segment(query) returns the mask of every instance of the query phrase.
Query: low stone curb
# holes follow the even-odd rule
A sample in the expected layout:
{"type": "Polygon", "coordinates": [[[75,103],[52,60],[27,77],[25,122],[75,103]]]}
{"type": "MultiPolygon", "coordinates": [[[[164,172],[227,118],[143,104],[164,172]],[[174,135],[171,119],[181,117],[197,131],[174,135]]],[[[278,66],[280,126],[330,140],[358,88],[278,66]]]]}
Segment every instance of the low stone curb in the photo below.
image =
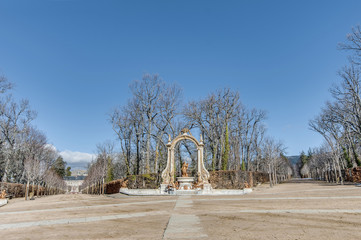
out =
{"type": "Polygon", "coordinates": [[[121,188],[119,192],[122,194],[133,196],[162,196],[183,195],[201,195],[205,196],[220,195],[242,195],[247,194],[252,192],[252,188],[246,188],[241,190],[231,189],[213,189],[209,191],[206,192],[194,190],[178,190],[171,193],[161,193],[160,189],[133,189],[121,188]]]}
{"type": "Polygon", "coordinates": [[[8,200],[6,199],[0,199],[0,207],[1,207],[7,204],[8,202],[8,200]]]}

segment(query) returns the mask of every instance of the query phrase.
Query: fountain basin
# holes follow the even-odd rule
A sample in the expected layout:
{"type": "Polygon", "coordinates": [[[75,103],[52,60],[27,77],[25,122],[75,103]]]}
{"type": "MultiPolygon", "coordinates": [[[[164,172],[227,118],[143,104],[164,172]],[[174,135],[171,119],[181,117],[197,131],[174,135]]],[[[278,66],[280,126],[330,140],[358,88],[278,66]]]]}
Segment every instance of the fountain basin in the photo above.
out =
{"type": "Polygon", "coordinates": [[[179,184],[178,190],[183,190],[187,191],[188,190],[192,190],[194,181],[194,178],[192,177],[177,177],[177,180],[179,184]]]}

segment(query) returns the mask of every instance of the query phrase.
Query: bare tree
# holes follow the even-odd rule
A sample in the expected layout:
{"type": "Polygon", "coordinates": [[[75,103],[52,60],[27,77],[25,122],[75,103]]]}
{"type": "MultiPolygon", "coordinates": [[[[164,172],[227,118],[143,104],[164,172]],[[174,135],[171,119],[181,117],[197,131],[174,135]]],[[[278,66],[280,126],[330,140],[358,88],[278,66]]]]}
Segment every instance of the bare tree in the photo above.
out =
{"type": "Polygon", "coordinates": [[[266,119],[266,115],[265,111],[261,110],[252,109],[251,111],[246,110],[243,121],[239,122],[241,123],[240,127],[243,131],[243,135],[241,139],[242,141],[242,163],[246,163],[244,167],[243,165],[241,169],[249,171],[251,168],[251,160],[252,160],[251,156],[254,151],[256,147],[257,142],[257,138],[264,129],[262,123],[266,119]]]}
{"type": "Polygon", "coordinates": [[[50,170],[46,172],[46,175],[44,179],[47,193],[48,195],[52,195],[61,193],[65,192],[66,188],[66,184],[64,180],[57,174],[52,170],[50,170]]]}
{"type": "Polygon", "coordinates": [[[346,36],[348,42],[339,44],[340,49],[348,51],[349,51],[353,54],[350,57],[350,61],[355,64],[361,64],[361,28],[359,25],[353,28],[352,27],[352,32],[346,36]]]}
{"type": "Polygon", "coordinates": [[[21,100],[19,103],[13,99],[12,94],[2,95],[12,88],[12,84],[4,77],[0,75],[0,166],[0,174],[3,182],[11,181],[21,183],[27,182],[27,191],[26,196],[28,196],[29,183],[32,183],[34,192],[35,184],[38,184],[38,188],[37,195],[39,192],[39,185],[45,183],[48,189],[52,189],[51,194],[60,193],[65,188],[65,184],[63,180],[53,172],[49,170],[58,154],[52,146],[47,144],[47,140],[45,135],[31,125],[32,120],[36,117],[36,112],[30,109],[29,100],[21,100]]]}
{"type": "Polygon", "coordinates": [[[41,182],[43,182],[47,171],[49,171],[54,162],[58,155],[57,153],[47,142],[46,136],[38,130],[33,127],[29,127],[23,135],[23,141],[24,161],[24,176],[27,183],[26,200],[28,196],[29,183],[32,183],[34,189],[35,184],[38,184],[38,189],[41,182]]]}
{"type": "Polygon", "coordinates": [[[7,80],[8,79],[4,76],[0,76],[0,94],[4,94],[5,93],[9,90],[13,88],[13,84],[7,80]]]}
{"type": "Polygon", "coordinates": [[[154,125],[155,117],[159,114],[156,110],[158,106],[164,84],[158,75],[145,74],[141,81],[133,81],[130,86],[131,89],[134,96],[139,100],[141,108],[141,112],[145,114],[145,118],[147,122],[145,126],[146,132],[146,159],[145,164],[146,172],[150,173],[151,144],[151,137],[154,125]]]}
{"type": "Polygon", "coordinates": [[[272,186],[278,183],[277,178],[278,173],[280,172],[278,168],[283,167],[282,161],[283,163],[282,155],[284,151],[284,147],[282,143],[278,142],[271,138],[266,138],[263,144],[263,158],[265,162],[264,167],[268,166],[267,167],[267,171],[269,175],[270,184],[271,188],[272,186]]]}
{"type": "Polygon", "coordinates": [[[338,172],[338,178],[343,185],[343,181],[341,172],[340,157],[340,142],[342,126],[333,120],[333,112],[331,108],[325,108],[319,116],[309,122],[310,129],[321,134],[330,147],[332,151],[335,174],[337,176],[337,170],[338,172]]]}
{"type": "Polygon", "coordinates": [[[113,112],[110,117],[110,121],[112,125],[114,131],[117,135],[120,142],[120,144],[122,151],[123,158],[125,162],[126,168],[126,175],[129,175],[131,172],[131,168],[130,164],[131,160],[131,147],[133,136],[133,132],[134,130],[132,126],[133,124],[133,120],[132,122],[130,110],[129,110],[125,108],[120,109],[118,108],[113,111],[113,112]]]}
{"type": "Polygon", "coordinates": [[[134,139],[134,143],[136,147],[136,160],[134,172],[136,175],[140,174],[142,161],[143,160],[142,147],[144,140],[145,122],[140,101],[136,98],[133,98],[129,105],[129,111],[131,122],[135,136],[134,139]]]}
{"type": "Polygon", "coordinates": [[[339,45],[341,50],[345,50],[350,52],[350,65],[343,68],[339,73],[341,80],[340,84],[334,85],[330,90],[333,98],[333,102],[327,102],[326,105],[318,116],[309,122],[310,129],[319,133],[323,136],[329,147],[329,152],[325,153],[320,150],[311,161],[309,164],[316,166],[320,170],[315,173],[311,170],[309,173],[329,179],[336,179],[337,182],[343,183],[342,174],[342,170],[352,166],[361,165],[360,157],[361,148],[359,140],[361,136],[361,100],[360,95],[361,91],[360,84],[361,42],[361,33],[360,25],[352,29],[352,33],[347,36],[347,42],[339,45]]]}
{"type": "MultiPolygon", "coordinates": [[[[208,97],[198,102],[192,101],[187,104],[184,109],[183,114],[189,125],[193,125],[194,127],[199,128],[202,135],[209,144],[208,151],[211,152],[212,157],[211,162],[211,170],[222,169],[222,164],[225,142],[225,137],[227,129],[238,115],[238,110],[241,104],[239,98],[239,93],[226,88],[209,94],[208,97]]],[[[228,164],[224,164],[226,167],[228,164]]]]}
{"type": "Polygon", "coordinates": [[[110,121],[115,132],[119,140],[122,152],[121,155],[125,162],[127,175],[132,173],[137,174],[144,172],[148,173],[151,171],[157,172],[160,164],[164,164],[168,134],[175,136],[176,132],[174,124],[179,113],[178,110],[181,94],[181,89],[175,84],[168,85],[161,80],[158,75],[152,75],[146,74],[141,81],[133,81],[130,86],[133,96],[126,106],[116,108],[110,115],[110,121]],[[132,152],[135,148],[135,153],[132,152]]]}
{"type": "Polygon", "coordinates": [[[17,159],[15,158],[16,150],[18,146],[17,142],[18,142],[22,133],[26,131],[29,126],[30,122],[36,117],[36,113],[30,109],[29,102],[26,100],[22,100],[20,104],[15,103],[10,95],[4,101],[0,102],[0,121],[1,139],[1,143],[5,160],[4,163],[4,171],[2,179],[3,183],[4,182],[8,181],[8,177],[11,172],[17,168],[11,169],[12,164],[16,164],[17,159]]]}
{"type": "MultiPolygon", "coordinates": [[[[242,105],[239,96],[239,92],[226,88],[211,93],[206,97],[198,101],[191,101],[184,106],[182,112],[178,111],[182,92],[178,86],[165,84],[157,75],[146,74],[141,81],[133,81],[130,86],[133,95],[129,102],[124,106],[116,108],[110,115],[110,121],[120,143],[121,151],[116,159],[117,175],[122,176],[121,169],[124,169],[124,175],[157,172],[164,168],[166,161],[168,140],[177,136],[184,127],[188,128],[200,133],[206,144],[204,150],[205,166],[213,170],[220,169],[225,170],[232,169],[239,170],[243,161],[243,170],[268,170],[268,164],[264,159],[264,146],[263,142],[266,130],[264,123],[266,116],[265,111],[254,109],[250,110],[242,105]]],[[[196,157],[194,145],[181,141],[176,147],[176,166],[178,171],[183,161],[190,161],[194,166],[196,157]]],[[[101,174],[96,168],[102,168],[97,159],[89,168],[89,174],[84,186],[93,186],[101,174]]],[[[272,172],[275,178],[278,172],[286,175],[289,174],[289,164],[280,156],[281,160],[274,162],[272,172]]]]}

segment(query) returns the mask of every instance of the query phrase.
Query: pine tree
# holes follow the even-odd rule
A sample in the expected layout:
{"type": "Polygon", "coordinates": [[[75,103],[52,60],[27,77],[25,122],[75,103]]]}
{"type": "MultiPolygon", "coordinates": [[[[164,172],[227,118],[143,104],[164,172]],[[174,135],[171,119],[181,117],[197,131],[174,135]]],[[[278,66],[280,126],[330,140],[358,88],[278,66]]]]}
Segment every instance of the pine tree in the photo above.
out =
{"type": "Polygon", "coordinates": [[[114,180],[114,170],[112,161],[111,157],[108,157],[107,161],[108,159],[107,173],[106,182],[109,182],[114,180]]]}
{"type": "Polygon", "coordinates": [[[65,168],[66,164],[66,163],[60,155],[55,161],[52,167],[52,168],[56,173],[57,174],[62,178],[65,176],[66,172],[65,168]]]}
{"type": "Polygon", "coordinates": [[[246,160],[242,159],[241,170],[244,171],[246,170],[245,161],[246,160]]]}
{"type": "Polygon", "coordinates": [[[305,153],[304,152],[303,150],[300,154],[298,166],[299,166],[299,171],[300,171],[299,173],[302,177],[302,175],[301,171],[303,167],[307,164],[308,159],[305,153]]]}
{"type": "Polygon", "coordinates": [[[312,153],[313,155],[311,148],[309,148],[307,158],[307,163],[312,157],[312,153]]]}
{"type": "Polygon", "coordinates": [[[303,150],[300,155],[300,160],[302,164],[302,166],[307,163],[308,159],[308,158],[304,152],[303,150]]]}
{"type": "Polygon", "coordinates": [[[71,174],[71,168],[69,165],[66,169],[66,175],[67,177],[71,176],[72,172],[71,174]]]}

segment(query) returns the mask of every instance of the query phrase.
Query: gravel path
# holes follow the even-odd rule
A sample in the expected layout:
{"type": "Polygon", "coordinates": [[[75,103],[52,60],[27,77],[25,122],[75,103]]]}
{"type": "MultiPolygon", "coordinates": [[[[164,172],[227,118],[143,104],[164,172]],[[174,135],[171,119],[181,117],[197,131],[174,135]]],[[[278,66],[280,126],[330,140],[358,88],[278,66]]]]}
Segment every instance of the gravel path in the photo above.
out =
{"type": "Polygon", "coordinates": [[[34,201],[25,201],[21,199],[12,199],[7,206],[0,207],[0,227],[2,238],[7,239],[247,239],[323,239],[327,240],[338,239],[361,239],[361,233],[359,229],[361,218],[361,188],[354,185],[347,185],[343,186],[310,181],[306,182],[298,181],[280,184],[270,189],[268,185],[262,185],[256,188],[253,193],[241,196],[171,196],[133,197],[117,194],[109,196],[69,195],[62,195],[38,198],[34,201]]]}
{"type": "Polygon", "coordinates": [[[208,235],[204,232],[199,219],[197,215],[191,214],[184,214],[185,210],[183,209],[189,209],[193,207],[193,202],[191,196],[180,196],[177,201],[175,207],[171,216],[163,237],[165,239],[193,239],[208,238],[208,235]]]}

